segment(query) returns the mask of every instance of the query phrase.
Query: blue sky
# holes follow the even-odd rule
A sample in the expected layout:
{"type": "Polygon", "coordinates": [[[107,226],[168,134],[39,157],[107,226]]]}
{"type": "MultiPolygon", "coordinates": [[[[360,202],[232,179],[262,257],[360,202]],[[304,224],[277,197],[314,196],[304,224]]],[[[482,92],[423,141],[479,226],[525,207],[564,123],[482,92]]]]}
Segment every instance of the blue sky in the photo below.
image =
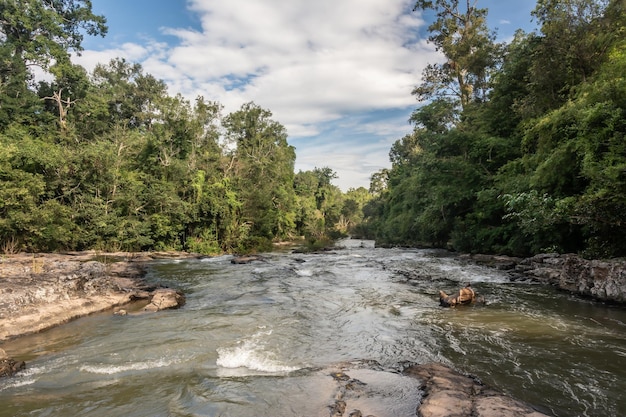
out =
{"type": "MultiPolygon", "coordinates": [[[[251,101],[273,112],[273,118],[287,128],[290,144],[296,147],[296,171],[328,166],[339,175],[334,183],[344,190],[362,186],[368,188],[371,174],[389,166],[388,154],[392,143],[411,131],[408,116],[419,104],[409,92],[420,82],[421,69],[441,58],[426,41],[428,24],[432,16],[411,12],[413,1],[401,0],[129,0],[92,0],[94,13],[107,17],[109,32],[105,38],[86,37],[83,44],[85,51],[75,60],[90,70],[98,63],[108,63],[112,58],[121,57],[141,64],[145,72],[165,81],[172,95],[179,93],[192,100],[199,95],[224,105],[224,114],[238,109],[243,103],[251,101]]],[[[498,32],[499,41],[510,40],[516,29],[532,30],[531,10],[535,7],[536,0],[478,0],[478,6],[489,9],[488,24],[498,32]]]]}

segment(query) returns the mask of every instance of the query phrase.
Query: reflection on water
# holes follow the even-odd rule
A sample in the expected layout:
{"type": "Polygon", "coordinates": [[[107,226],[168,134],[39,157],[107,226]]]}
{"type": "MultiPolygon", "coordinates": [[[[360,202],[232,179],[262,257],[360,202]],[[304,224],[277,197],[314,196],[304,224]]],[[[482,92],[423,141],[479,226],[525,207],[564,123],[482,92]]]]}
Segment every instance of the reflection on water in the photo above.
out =
{"type": "Polygon", "coordinates": [[[540,285],[510,283],[501,271],[465,265],[443,252],[399,249],[373,249],[371,242],[350,241],[347,248],[323,255],[267,254],[267,261],[244,265],[232,265],[228,256],[202,260],[166,261],[155,264],[148,277],[180,287],[188,294],[184,308],[147,315],[114,316],[110,313],[91,316],[36,335],[15,340],[2,346],[12,356],[27,361],[28,370],[17,377],[0,381],[0,417],[11,416],[327,416],[340,386],[330,375],[338,366],[357,382],[346,396],[349,409],[360,409],[364,415],[412,416],[420,396],[418,381],[399,375],[404,363],[440,361],[470,373],[551,415],[562,416],[599,416],[626,415],[626,341],[626,310],[579,299],[540,285]],[[488,301],[487,305],[444,310],[437,305],[438,289],[452,291],[468,280],[488,301]]]}

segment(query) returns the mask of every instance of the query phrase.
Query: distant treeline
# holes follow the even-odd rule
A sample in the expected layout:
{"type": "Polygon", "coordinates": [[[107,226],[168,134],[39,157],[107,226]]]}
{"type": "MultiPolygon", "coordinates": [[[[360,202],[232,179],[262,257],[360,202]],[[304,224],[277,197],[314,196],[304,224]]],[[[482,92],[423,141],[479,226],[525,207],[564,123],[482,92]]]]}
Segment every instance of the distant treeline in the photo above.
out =
{"type": "Polygon", "coordinates": [[[423,82],[412,92],[424,104],[411,115],[415,130],[393,144],[390,153],[392,168],[373,175],[372,189],[378,196],[365,207],[366,220],[363,226],[368,236],[393,244],[443,246],[466,252],[491,252],[522,255],[548,251],[577,252],[590,257],[626,256],[626,3],[622,0],[539,0],[533,14],[540,30],[532,33],[518,32],[510,44],[498,44],[486,24],[487,11],[467,4],[468,8],[459,8],[459,0],[417,1],[415,9],[435,11],[437,19],[430,27],[430,40],[446,58],[445,63],[429,65],[423,73],[423,82]]]}

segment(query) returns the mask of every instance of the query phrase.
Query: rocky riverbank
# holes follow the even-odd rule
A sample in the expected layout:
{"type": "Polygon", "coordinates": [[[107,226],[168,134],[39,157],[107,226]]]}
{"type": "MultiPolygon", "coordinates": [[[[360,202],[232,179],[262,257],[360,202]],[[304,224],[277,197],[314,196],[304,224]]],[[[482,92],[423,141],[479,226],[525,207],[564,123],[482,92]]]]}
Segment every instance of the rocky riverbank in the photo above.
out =
{"type": "Polygon", "coordinates": [[[145,300],[147,312],[167,308],[174,308],[185,302],[181,292],[146,284],[144,278],[147,262],[164,257],[185,257],[194,256],[188,254],[150,253],[134,254],[124,253],[102,254],[90,251],[61,254],[27,254],[3,255],[0,259],[0,342],[19,336],[42,331],[80,317],[118,307],[139,300],[145,300]]]}
{"type": "Polygon", "coordinates": [[[504,256],[482,255],[462,255],[461,259],[471,262],[486,265],[507,271],[513,280],[527,279],[549,285],[586,297],[590,297],[599,301],[613,302],[622,304],[626,303],[626,260],[622,259],[600,260],[588,260],[574,254],[539,254],[529,258],[516,258],[504,256]]]}
{"type": "MultiPolygon", "coordinates": [[[[421,417],[547,417],[547,415],[535,410],[529,406],[488,387],[475,378],[460,373],[444,365],[437,363],[426,363],[428,364],[409,365],[402,371],[403,375],[419,380],[421,394],[415,415],[421,417]]],[[[377,362],[364,360],[337,364],[336,369],[329,374],[336,381],[337,387],[334,402],[329,405],[329,417],[378,417],[358,408],[358,399],[367,394],[369,384],[351,376],[352,372],[356,369],[368,369],[376,371],[385,371],[377,362]]]]}

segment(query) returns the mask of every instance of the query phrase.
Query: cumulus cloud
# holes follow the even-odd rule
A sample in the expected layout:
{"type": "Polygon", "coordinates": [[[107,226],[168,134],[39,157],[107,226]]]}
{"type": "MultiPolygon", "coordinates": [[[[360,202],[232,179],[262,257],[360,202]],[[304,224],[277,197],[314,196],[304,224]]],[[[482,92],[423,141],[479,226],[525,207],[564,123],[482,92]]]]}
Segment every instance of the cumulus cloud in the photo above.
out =
{"type": "Polygon", "coordinates": [[[439,61],[439,55],[418,34],[425,24],[419,14],[411,12],[413,1],[401,0],[292,0],[288,1],[276,0],[187,0],[188,9],[198,17],[199,29],[164,27],[161,31],[177,41],[169,44],[149,43],[145,45],[125,44],[115,50],[85,51],[79,61],[89,69],[96,61],[105,62],[115,56],[142,63],[145,71],[167,82],[171,93],[180,93],[191,99],[199,95],[223,104],[226,112],[237,110],[244,102],[252,101],[272,111],[276,120],[285,125],[298,154],[297,167],[329,166],[341,176],[342,188],[368,186],[370,174],[386,165],[391,135],[400,138],[409,129],[405,119],[397,127],[385,119],[371,120],[364,125],[356,123],[362,114],[401,108],[406,116],[417,104],[410,92],[418,82],[425,63],[439,61]],[[332,122],[332,144],[324,136],[332,122]],[[357,132],[362,141],[356,144],[351,138],[357,132]]]}

